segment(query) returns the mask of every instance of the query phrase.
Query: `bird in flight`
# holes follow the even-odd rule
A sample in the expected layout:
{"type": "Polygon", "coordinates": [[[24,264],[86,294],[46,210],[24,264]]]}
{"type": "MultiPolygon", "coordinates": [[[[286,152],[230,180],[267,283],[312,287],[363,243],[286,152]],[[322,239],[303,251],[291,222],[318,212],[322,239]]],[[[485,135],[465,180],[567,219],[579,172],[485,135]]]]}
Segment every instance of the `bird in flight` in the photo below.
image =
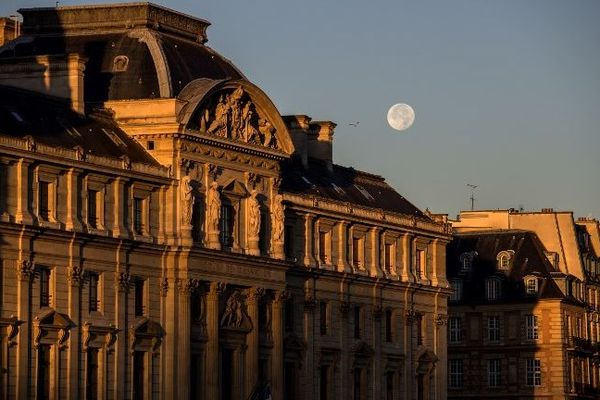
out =
{"type": "Polygon", "coordinates": [[[356,127],[361,123],[358,121],[356,122],[347,124],[350,126],[356,127]]]}

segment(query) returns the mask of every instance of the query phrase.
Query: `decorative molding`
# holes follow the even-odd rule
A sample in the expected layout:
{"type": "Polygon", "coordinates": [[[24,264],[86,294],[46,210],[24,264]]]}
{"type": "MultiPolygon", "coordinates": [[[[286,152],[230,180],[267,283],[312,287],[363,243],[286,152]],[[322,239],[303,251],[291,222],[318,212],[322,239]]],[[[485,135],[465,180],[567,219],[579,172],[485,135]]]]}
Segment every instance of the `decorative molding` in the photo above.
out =
{"type": "Polygon", "coordinates": [[[448,315],[444,314],[437,314],[435,318],[436,324],[439,326],[446,325],[448,321],[448,315]]]}
{"type": "Polygon", "coordinates": [[[128,292],[131,284],[131,277],[128,271],[119,271],[115,272],[115,288],[120,292],[128,292]]]}
{"type": "Polygon", "coordinates": [[[21,281],[32,281],[35,274],[35,266],[33,262],[29,260],[23,260],[17,263],[17,278],[21,281]]]}
{"type": "Polygon", "coordinates": [[[162,277],[159,283],[159,292],[161,297],[166,297],[168,292],[169,286],[169,282],[167,277],[162,277]]]}
{"type": "Polygon", "coordinates": [[[69,282],[72,287],[80,287],[83,285],[85,277],[82,268],[78,266],[74,266],[68,270],[68,274],[67,278],[69,282]]]}
{"type": "Polygon", "coordinates": [[[190,295],[200,288],[201,281],[197,279],[185,279],[187,278],[182,279],[178,278],[176,281],[177,288],[182,295],[190,295]]]}
{"type": "Polygon", "coordinates": [[[340,315],[341,313],[342,318],[347,318],[349,314],[350,308],[350,303],[346,301],[341,301],[339,306],[340,310],[340,315]]]}

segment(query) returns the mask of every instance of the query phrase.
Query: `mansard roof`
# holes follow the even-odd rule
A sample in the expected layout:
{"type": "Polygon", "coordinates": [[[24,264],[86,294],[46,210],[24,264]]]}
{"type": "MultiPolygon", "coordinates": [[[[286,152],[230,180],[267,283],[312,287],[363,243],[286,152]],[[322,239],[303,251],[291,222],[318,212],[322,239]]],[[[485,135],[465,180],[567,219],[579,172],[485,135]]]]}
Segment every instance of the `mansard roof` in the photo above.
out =
{"type": "Polygon", "coordinates": [[[29,57],[41,55],[54,55],[77,54],[87,59],[85,74],[85,102],[95,102],[114,100],[152,98],[173,98],[191,81],[198,78],[223,79],[240,79],[244,76],[226,59],[204,44],[207,39],[205,31],[210,24],[206,21],[148,3],[121,4],[25,9],[18,10],[24,17],[23,36],[0,49],[0,59],[14,57],[29,57]]]}
{"type": "Polygon", "coordinates": [[[292,160],[283,165],[283,173],[282,190],[292,193],[316,196],[340,202],[346,202],[376,209],[429,219],[420,210],[385,182],[383,177],[360,171],[355,169],[334,164],[332,170],[329,170],[326,164],[313,160],[308,164],[308,168],[303,167],[300,162],[292,160]]]}
{"type": "Polygon", "coordinates": [[[500,302],[512,303],[537,301],[541,298],[564,298],[563,293],[552,278],[564,275],[554,268],[544,253],[544,247],[534,232],[519,230],[503,230],[499,231],[471,232],[455,234],[453,239],[447,248],[447,270],[448,280],[461,279],[463,283],[463,298],[461,303],[482,304],[486,303],[486,280],[495,277],[502,280],[502,294],[500,302]],[[537,296],[526,295],[523,279],[529,276],[536,276],[539,280],[539,292],[537,296]],[[498,268],[498,253],[509,251],[512,255],[508,271],[503,271],[498,268]],[[464,253],[473,255],[469,271],[463,270],[461,257],[464,253]]]}
{"type": "Polygon", "coordinates": [[[81,147],[84,153],[116,158],[127,156],[130,161],[156,166],[160,165],[144,149],[141,145],[125,133],[107,116],[95,114],[85,117],[71,111],[68,103],[64,100],[24,90],[0,86],[0,135],[22,138],[29,136],[37,143],[71,149],[77,146],[81,147]]]}

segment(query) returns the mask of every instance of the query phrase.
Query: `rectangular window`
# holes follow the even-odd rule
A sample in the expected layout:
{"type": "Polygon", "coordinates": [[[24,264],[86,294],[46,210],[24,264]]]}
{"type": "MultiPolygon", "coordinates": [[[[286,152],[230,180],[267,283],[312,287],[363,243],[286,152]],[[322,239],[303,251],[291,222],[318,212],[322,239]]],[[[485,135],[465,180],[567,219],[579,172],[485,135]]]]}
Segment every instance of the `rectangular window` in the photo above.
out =
{"type": "Polygon", "coordinates": [[[284,385],[285,397],[283,397],[287,400],[296,400],[296,367],[294,362],[285,362],[284,367],[284,385]]]}
{"type": "Polygon", "coordinates": [[[498,316],[490,316],[487,318],[487,322],[488,340],[491,341],[496,342],[500,340],[500,317],[498,316]]]}
{"type": "Polygon", "coordinates": [[[416,315],[416,320],[417,338],[417,345],[422,345],[423,343],[423,316],[419,314],[420,315],[416,315]]]}
{"type": "Polygon", "coordinates": [[[538,339],[538,317],[534,315],[526,315],[526,330],[527,340],[534,340],[538,339]]]}
{"type": "Polygon", "coordinates": [[[51,364],[50,349],[50,345],[39,345],[37,352],[38,359],[37,360],[37,399],[50,399],[50,370],[51,364]]]}
{"type": "Polygon", "coordinates": [[[463,373],[464,375],[463,366],[463,359],[455,359],[453,360],[449,360],[449,369],[448,367],[449,374],[449,378],[448,383],[450,388],[463,388],[463,373]]]}
{"type": "Polygon", "coordinates": [[[327,245],[328,243],[327,236],[327,232],[319,232],[319,259],[322,264],[326,264],[329,262],[328,257],[327,245]]]}
{"type": "Polygon", "coordinates": [[[143,316],[145,307],[144,306],[144,287],[145,281],[140,278],[136,278],[134,282],[134,302],[135,316],[143,316]]]}
{"type": "Polygon", "coordinates": [[[292,225],[285,225],[284,238],[284,250],[286,258],[286,259],[293,260],[294,258],[294,226],[292,225]]]}
{"type": "Polygon", "coordinates": [[[285,321],[285,331],[288,332],[293,332],[294,330],[294,302],[293,297],[290,297],[290,298],[286,300],[285,307],[285,315],[284,313],[285,321]]]}
{"type": "Polygon", "coordinates": [[[361,336],[361,307],[359,306],[354,306],[354,338],[359,339],[361,336]]]}
{"type": "Polygon", "coordinates": [[[98,196],[98,192],[94,190],[88,190],[87,201],[87,222],[89,226],[93,228],[97,228],[98,224],[97,201],[98,196]]]}
{"type": "Polygon", "coordinates": [[[38,203],[39,217],[47,222],[49,220],[50,204],[50,200],[49,196],[50,190],[50,182],[39,181],[38,188],[39,188],[38,203]]]}
{"type": "Polygon", "coordinates": [[[386,342],[392,342],[393,340],[393,311],[390,309],[386,309],[385,314],[385,328],[386,342]]]}
{"type": "Polygon", "coordinates": [[[452,301],[460,301],[462,297],[462,281],[460,280],[453,280],[449,283],[451,283],[451,287],[453,291],[450,296],[449,300],[452,301]]]}
{"type": "Polygon", "coordinates": [[[487,361],[487,365],[488,385],[490,387],[499,387],[501,382],[501,359],[491,359],[487,361]]]}
{"type": "Polygon", "coordinates": [[[141,400],[145,399],[145,386],[144,382],[145,372],[145,353],[140,351],[135,351],[133,357],[133,371],[135,371],[134,375],[133,388],[133,400],[141,400]]]}
{"type": "Polygon", "coordinates": [[[486,296],[487,300],[492,301],[498,300],[500,298],[501,288],[501,281],[495,278],[491,278],[486,280],[486,296]]]}
{"type": "Polygon", "coordinates": [[[529,386],[541,386],[541,361],[538,359],[526,359],[526,384],[529,386]]]}
{"type": "Polygon", "coordinates": [[[357,267],[361,267],[362,265],[362,242],[361,238],[353,237],[352,240],[352,261],[354,266],[357,267]]]}
{"type": "Polygon", "coordinates": [[[98,349],[94,348],[89,348],[87,352],[86,369],[86,400],[96,400],[98,397],[98,349]]]}
{"type": "Polygon", "coordinates": [[[328,305],[326,302],[322,301],[319,303],[320,319],[320,334],[322,335],[327,335],[328,305]]]}
{"type": "Polygon", "coordinates": [[[89,312],[98,311],[98,293],[99,275],[94,272],[89,272],[89,282],[88,305],[89,312]]]}
{"type": "MultiPolygon", "coordinates": [[[[268,254],[269,240],[267,233],[268,219],[268,214],[264,212],[260,212],[260,217],[261,223],[260,221],[259,242],[259,249],[262,254],[268,254]]],[[[285,244],[285,237],[284,242],[285,244]]]]}
{"type": "Polygon", "coordinates": [[[389,273],[391,273],[393,269],[394,265],[393,264],[393,259],[394,257],[393,252],[394,248],[392,243],[386,243],[385,246],[385,252],[384,256],[385,270],[389,273]]]}
{"type": "Polygon", "coordinates": [[[329,367],[327,366],[321,366],[319,370],[320,374],[320,387],[319,385],[320,393],[320,400],[328,400],[328,381],[329,367]]]}
{"type": "Polygon", "coordinates": [[[134,229],[135,233],[140,235],[143,234],[144,225],[143,220],[143,205],[144,199],[135,197],[133,201],[134,229]]]}
{"type": "Polygon", "coordinates": [[[462,321],[461,317],[450,317],[448,322],[449,328],[449,343],[458,343],[462,341],[462,321]]]}
{"type": "Polygon", "coordinates": [[[50,284],[51,270],[46,267],[41,267],[39,271],[40,281],[40,307],[49,307],[51,298],[50,289],[50,284]]]}
{"type": "Polygon", "coordinates": [[[226,204],[221,204],[220,235],[221,245],[225,247],[231,247],[233,244],[233,226],[234,220],[233,216],[234,210],[232,205],[226,204]]]}
{"type": "Polygon", "coordinates": [[[425,251],[423,250],[418,250],[416,251],[415,260],[415,274],[417,278],[417,279],[421,279],[423,276],[425,272],[425,266],[426,258],[425,251]]]}

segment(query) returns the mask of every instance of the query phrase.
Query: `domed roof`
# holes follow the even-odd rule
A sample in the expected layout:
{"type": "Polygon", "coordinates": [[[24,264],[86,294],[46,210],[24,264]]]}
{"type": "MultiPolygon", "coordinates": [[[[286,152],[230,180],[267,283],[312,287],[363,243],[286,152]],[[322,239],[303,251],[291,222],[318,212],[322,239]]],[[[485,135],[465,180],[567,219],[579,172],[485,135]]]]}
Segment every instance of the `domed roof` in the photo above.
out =
{"type": "Polygon", "coordinates": [[[26,9],[18,10],[24,17],[23,36],[6,48],[0,48],[0,58],[25,56],[78,54],[87,59],[85,73],[85,102],[95,102],[114,100],[176,97],[187,84],[197,78],[222,79],[241,79],[245,77],[229,61],[204,44],[206,40],[205,32],[208,22],[148,3],[125,4],[26,9]]]}

